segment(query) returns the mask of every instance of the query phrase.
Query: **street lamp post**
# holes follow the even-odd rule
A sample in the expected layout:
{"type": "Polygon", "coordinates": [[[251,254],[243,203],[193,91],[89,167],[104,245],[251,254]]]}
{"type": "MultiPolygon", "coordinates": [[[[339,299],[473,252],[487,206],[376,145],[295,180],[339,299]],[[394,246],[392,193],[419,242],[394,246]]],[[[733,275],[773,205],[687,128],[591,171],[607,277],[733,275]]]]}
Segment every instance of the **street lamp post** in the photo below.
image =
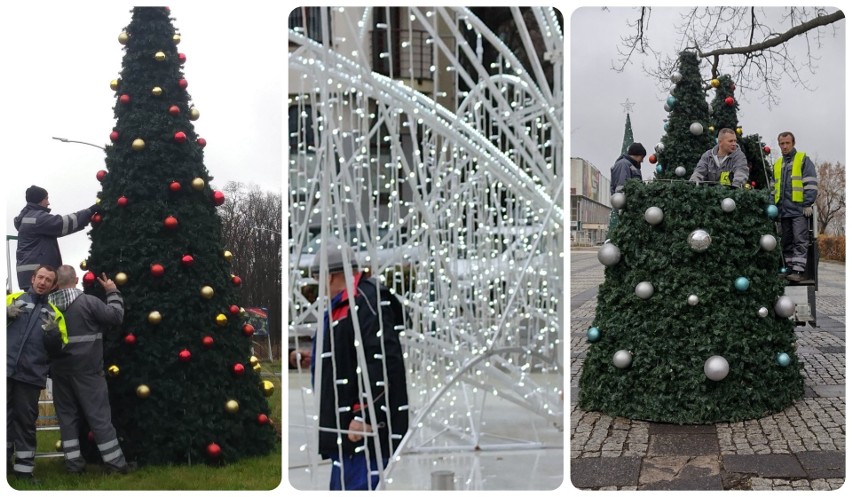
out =
{"type": "Polygon", "coordinates": [[[105,147],[86,142],[74,140],[71,140],[66,138],[56,137],[52,137],[52,138],[60,141],[66,143],[77,143],[87,145],[98,148],[105,151],[105,147]]]}

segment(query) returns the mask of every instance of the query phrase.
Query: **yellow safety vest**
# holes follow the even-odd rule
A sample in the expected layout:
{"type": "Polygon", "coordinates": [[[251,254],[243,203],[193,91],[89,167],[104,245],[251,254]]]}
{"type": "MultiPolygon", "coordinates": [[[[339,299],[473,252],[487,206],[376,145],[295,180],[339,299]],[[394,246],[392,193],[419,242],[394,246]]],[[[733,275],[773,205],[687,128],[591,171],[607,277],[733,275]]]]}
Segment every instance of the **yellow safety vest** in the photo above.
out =
{"type": "MultiPolygon", "coordinates": [[[[803,152],[797,152],[794,157],[791,174],[792,202],[803,203],[804,200],[802,174],[802,164],[806,154],[803,152]]],[[[775,199],[775,203],[778,204],[780,200],[782,187],[782,179],[783,157],[780,157],[774,165],[774,176],[775,182],[774,187],[775,199]]]]}
{"type": "MultiPolygon", "coordinates": [[[[58,308],[51,303],[48,303],[55,313],[55,321],[57,324],[63,344],[68,344],[67,327],[64,318],[64,316],[58,308]]],[[[20,291],[6,296],[7,307],[12,304],[15,300],[26,292],[20,291]]]]}

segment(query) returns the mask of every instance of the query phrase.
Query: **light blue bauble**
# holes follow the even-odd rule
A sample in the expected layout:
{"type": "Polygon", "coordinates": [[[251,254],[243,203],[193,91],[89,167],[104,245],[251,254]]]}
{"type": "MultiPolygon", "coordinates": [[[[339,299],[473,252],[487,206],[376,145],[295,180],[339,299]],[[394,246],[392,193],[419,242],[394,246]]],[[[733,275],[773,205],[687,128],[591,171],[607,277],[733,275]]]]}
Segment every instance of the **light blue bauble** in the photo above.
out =
{"type": "Polygon", "coordinates": [[[668,132],[669,130],[669,124],[667,123],[665,123],[663,127],[664,127],[664,131],[668,132]]]}
{"type": "Polygon", "coordinates": [[[777,217],[778,215],[778,210],[777,206],[773,205],[770,205],[766,207],[766,213],[769,218],[773,219],[777,217]]]}
{"type": "Polygon", "coordinates": [[[739,291],[743,292],[747,290],[749,287],[750,283],[748,279],[749,278],[743,277],[741,276],[736,279],[735,284],[735,288],[739,291]]]}
{"type": "Polygon", "coordinates": [[[779,273],[783,275],[786,275],[787,271],[788,272],[786,267],[782,267],[779,269],[779,273]]]}
{"type": "Polygon", "coordinates": [[[783,367],[784,367],[788,366],[791,362],[791,360],[790,356],[786,353],[777,353],[776,360],[777,364],[783,367]]]}
{"type": "Polygon", "coordinates": [[[677,101],[677,99],[673,96],[669,96],[666,101],[666,104],[673,108],[675,105],[677,101]]]}
{"type": "Polygon", "coordinates": [[[589,342],[597,342],[600,338],[600,332],[598,328],[596,327],[590,327],[587,332],[587,338],[589,342]]]}
{"type": "Polygon", "coordinates": [[[658,164],[656,166],[656,171],[658,174],[663,172],[663,168],[662,165],[658,164]]]}

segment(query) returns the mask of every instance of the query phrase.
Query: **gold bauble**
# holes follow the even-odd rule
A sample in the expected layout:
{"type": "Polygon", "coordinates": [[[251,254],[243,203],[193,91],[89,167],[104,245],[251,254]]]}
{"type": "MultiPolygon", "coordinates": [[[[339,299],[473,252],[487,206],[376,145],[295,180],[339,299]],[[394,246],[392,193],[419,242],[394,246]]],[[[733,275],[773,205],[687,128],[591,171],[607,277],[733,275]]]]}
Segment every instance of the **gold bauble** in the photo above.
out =
{"type": "Polygon", "coordinates": [[[172,39],[175,45],[177,45],[180,43],[181,39],[180,35],[178,34],[174,34],[176,35],[173,35],[172,39]]]}
{"type": "Polygon", "coordinates": [[[162,318],[161,314],[157,311],[153,311],[149,313],[148,318],[148,322],[151,324],[158,324],[161,322],[162,318]]]}
{"type": "Polygon", "coordinates": [[[112,79],[110,83],[110,88],[114,91],[116,91],[118,88],[119,84],[119,80],[115,79],[112,79]]]}
{"type": "Polygon", "coordinates": [[[710,131],[711,133],[715,131],[715,127],[713,126],[709,126],[708,129],[709,133],[710,131]]]}
{"type": "Polygon", "coordinates": [[[244,317],[248,314],[247,313],[245,309],[246,308],[240,307],[240,316],[244,317]]]}
{"type": "Polygon", "coordinates": [[[260,364],[259,363],[252,365],[252,369],[259,374],[262,368],[260,364]]]}
{"type": "Polygon", "coordinates": [[[237,413],[239,409],[239,405],[237,401],[233,400],[228,400],[225,405],[225,409],[228,413],[233,414],[237,413]]]}
{"type": "Polygon", "coordinates": [[[58,451],[62,451],[62,445],[61,440],[57,440],[55,444],[55,450],[58,451]]]}
{"type": "Polygon", "coordinates": [[[128,276],[124,272],[120,272],[118,273],[117,273],[114,280],[117,285],[122,285],[126,284],[128,280],[128,276]]]}
{"type": "Polygon", "coordinates": [[[155,60],[159,61],[163,61],[166,59],[166,55],[164,52],[160,51],[157,51],[154,56],[155,60]]]}
{"type": "Polygon", "coordinates": [[[717,79],[712,79],[710,83],[713,88],[715,88],[719,87],[720,83],[721,82],[717,79]]]}
{"type": "Polygon", "coordinates": [[[84,260],[80,262],[79,266],[81,270],[86,271],[87,269],[87,262],[88,261],[84,260]]]}
{"type": "Polygon", "coordinates": [[[100,198],[96,198],[95,203],[95,204],[99,204],[101,203],[101,199],[100,198]]]}
{"type": "Polygon", "coordinates": [[[226,250],[223,252],[223,256],[226,261],[230,262],[232,258],[232,254],[230,251],[226,250]]]}
{"type": "Polygon", "coordinates": [[[158,96],[162,95],[163,91],[161,87],[155,86],[157,87],[153,87],[151,91],[152,95],[157,96],[158,96]]]}
{"type": "Polygon", "coordinates": [[[199,177],[197,177],[192,180],[191,185],[194,190],[199,191],[203,190],[205,183],[203,179],[199,177]]]}
{"type": "Polygon", "coordinates": [[[132,149],[136,151],[140,151],[144,149],[145,147],[145,143],[143,139],[137,138],[132,143],[132,149]]]}
{"type": "Polygon", "coordinates": [[[189,115],[190,120],[194,121],[198,119],[200,116],[200,112],[194,107],[193,106],[190,110],[189,115]]]}
{"type": "Polygon", "coordinates": [[[736,133],[741,136],[743,131],[741,127],[737,127],[736,129],[736,133]]]}
{"type": "Polygon", "coordinates": [[[123,31],[119,34],[118,39],[119,43],[123,45],[128,41],[129,37],[128,33],[123,31]]]}
{"type": "Polygon", "coordinates": [[[137,397],[142,398],[142,399],[147,398],[150,394],[150,390],[148,386],[143,384],[142,384],[137,387],[136,392],[137,397]]]}
{"type": "Polygon", "coordinates": [[[205,298],[205,299],[209,299],[213,297],[214,293],[214,291],[212,287],[208,286],[205,286],[201,288],[200,292],[201,296],[205,298]]]}
{"type": "Polygon", "coordinates": [[[118,375],[120,371],[119,367],[115,365],[112,365],[108,367],[107,371],[109,375],[113,377],[118,376],[118,375]]]}
{"type": "Polygon", "coordinates": [[[259,361],[257,357],[255,356],[251,356],[249,360],[249,363],[253,366],[259,363],[259,361]]]}
{"type": "Polygon", "coordinates": [[[265,380],[261,382],[261,385],[264,396],[269,397],[274,393],[274,389],[275,389],[274,385],[271,381],[265,380]]]}
{"type": "Polygon", "coordinates": [[[217,325],[221,326],[225,326],[227,324],[228,320],[226,315],[221,313],[216,316],[215,320],[217,325]]]}

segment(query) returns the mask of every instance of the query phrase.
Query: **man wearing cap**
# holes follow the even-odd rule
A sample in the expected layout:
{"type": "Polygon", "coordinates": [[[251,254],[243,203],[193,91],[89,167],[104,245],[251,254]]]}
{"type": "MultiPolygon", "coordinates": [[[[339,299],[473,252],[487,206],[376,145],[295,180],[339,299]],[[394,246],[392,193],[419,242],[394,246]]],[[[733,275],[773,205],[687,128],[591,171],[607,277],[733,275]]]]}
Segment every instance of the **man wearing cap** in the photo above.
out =
{"type": "MultiPolygon", "coordinates": [[[[646,155],[646,151],[641,143],[632,143],[628,148],[627,153],[621,155],[612,166],[611,171],[610,194],[612,195],[622,191],[627,180],[634,179],[642,180],[641,169],[641,165],[646,155]]],[[[617,213],[614,208],[611,212],[609,227],[609,233],[613,230],[617,224],[617,213]]]]}
{"type": "Polygon", "coordinates": [[[330,490],[375,490],[380,480],[380,470],[386,467],[392,453],[408,429],[408,403],[404,363],[399,334],[405,327],[405,316],[401,304],[387,288],[358,270],[358,264],[351,249],[340,240],[327,240],[326,245],[327,273],[323,273],[319,254],[310,271],[319,277],[326,276],[328,295],[331,299],[326,308],[322,337],[314,337],[314,350],[310,367],[313,385],[315,374],[319,375],[319,454],[333,460],[330,490]],[[321,346],[322,354],[315,352],[321,346]]]}
{"type": "Polygon", "coordinates": [[[701,181],[717,182],[721,185],[740,187],[747,183],[749,174],[746,156],[738,146],[736,132],[728,128],[722,128],[717,135],[717,145],[704,153],[699,160],[689,180],[697,184],[701,181]]]}
{"type": "Polygon", "coordinates": [[[16,268],[19,288],[25,291],[30,287],[33,271],[42,264],[58,267],[62,264],[57,238],[80,231],[89,223],[92,215],[100,210],[97,204],[71,214],[63,215],[50,215],[48,192],[43,188],[33,185],[26,190],[26,205],[14,220],[14,225],[18,232],[16,259],[16,268]]]}

